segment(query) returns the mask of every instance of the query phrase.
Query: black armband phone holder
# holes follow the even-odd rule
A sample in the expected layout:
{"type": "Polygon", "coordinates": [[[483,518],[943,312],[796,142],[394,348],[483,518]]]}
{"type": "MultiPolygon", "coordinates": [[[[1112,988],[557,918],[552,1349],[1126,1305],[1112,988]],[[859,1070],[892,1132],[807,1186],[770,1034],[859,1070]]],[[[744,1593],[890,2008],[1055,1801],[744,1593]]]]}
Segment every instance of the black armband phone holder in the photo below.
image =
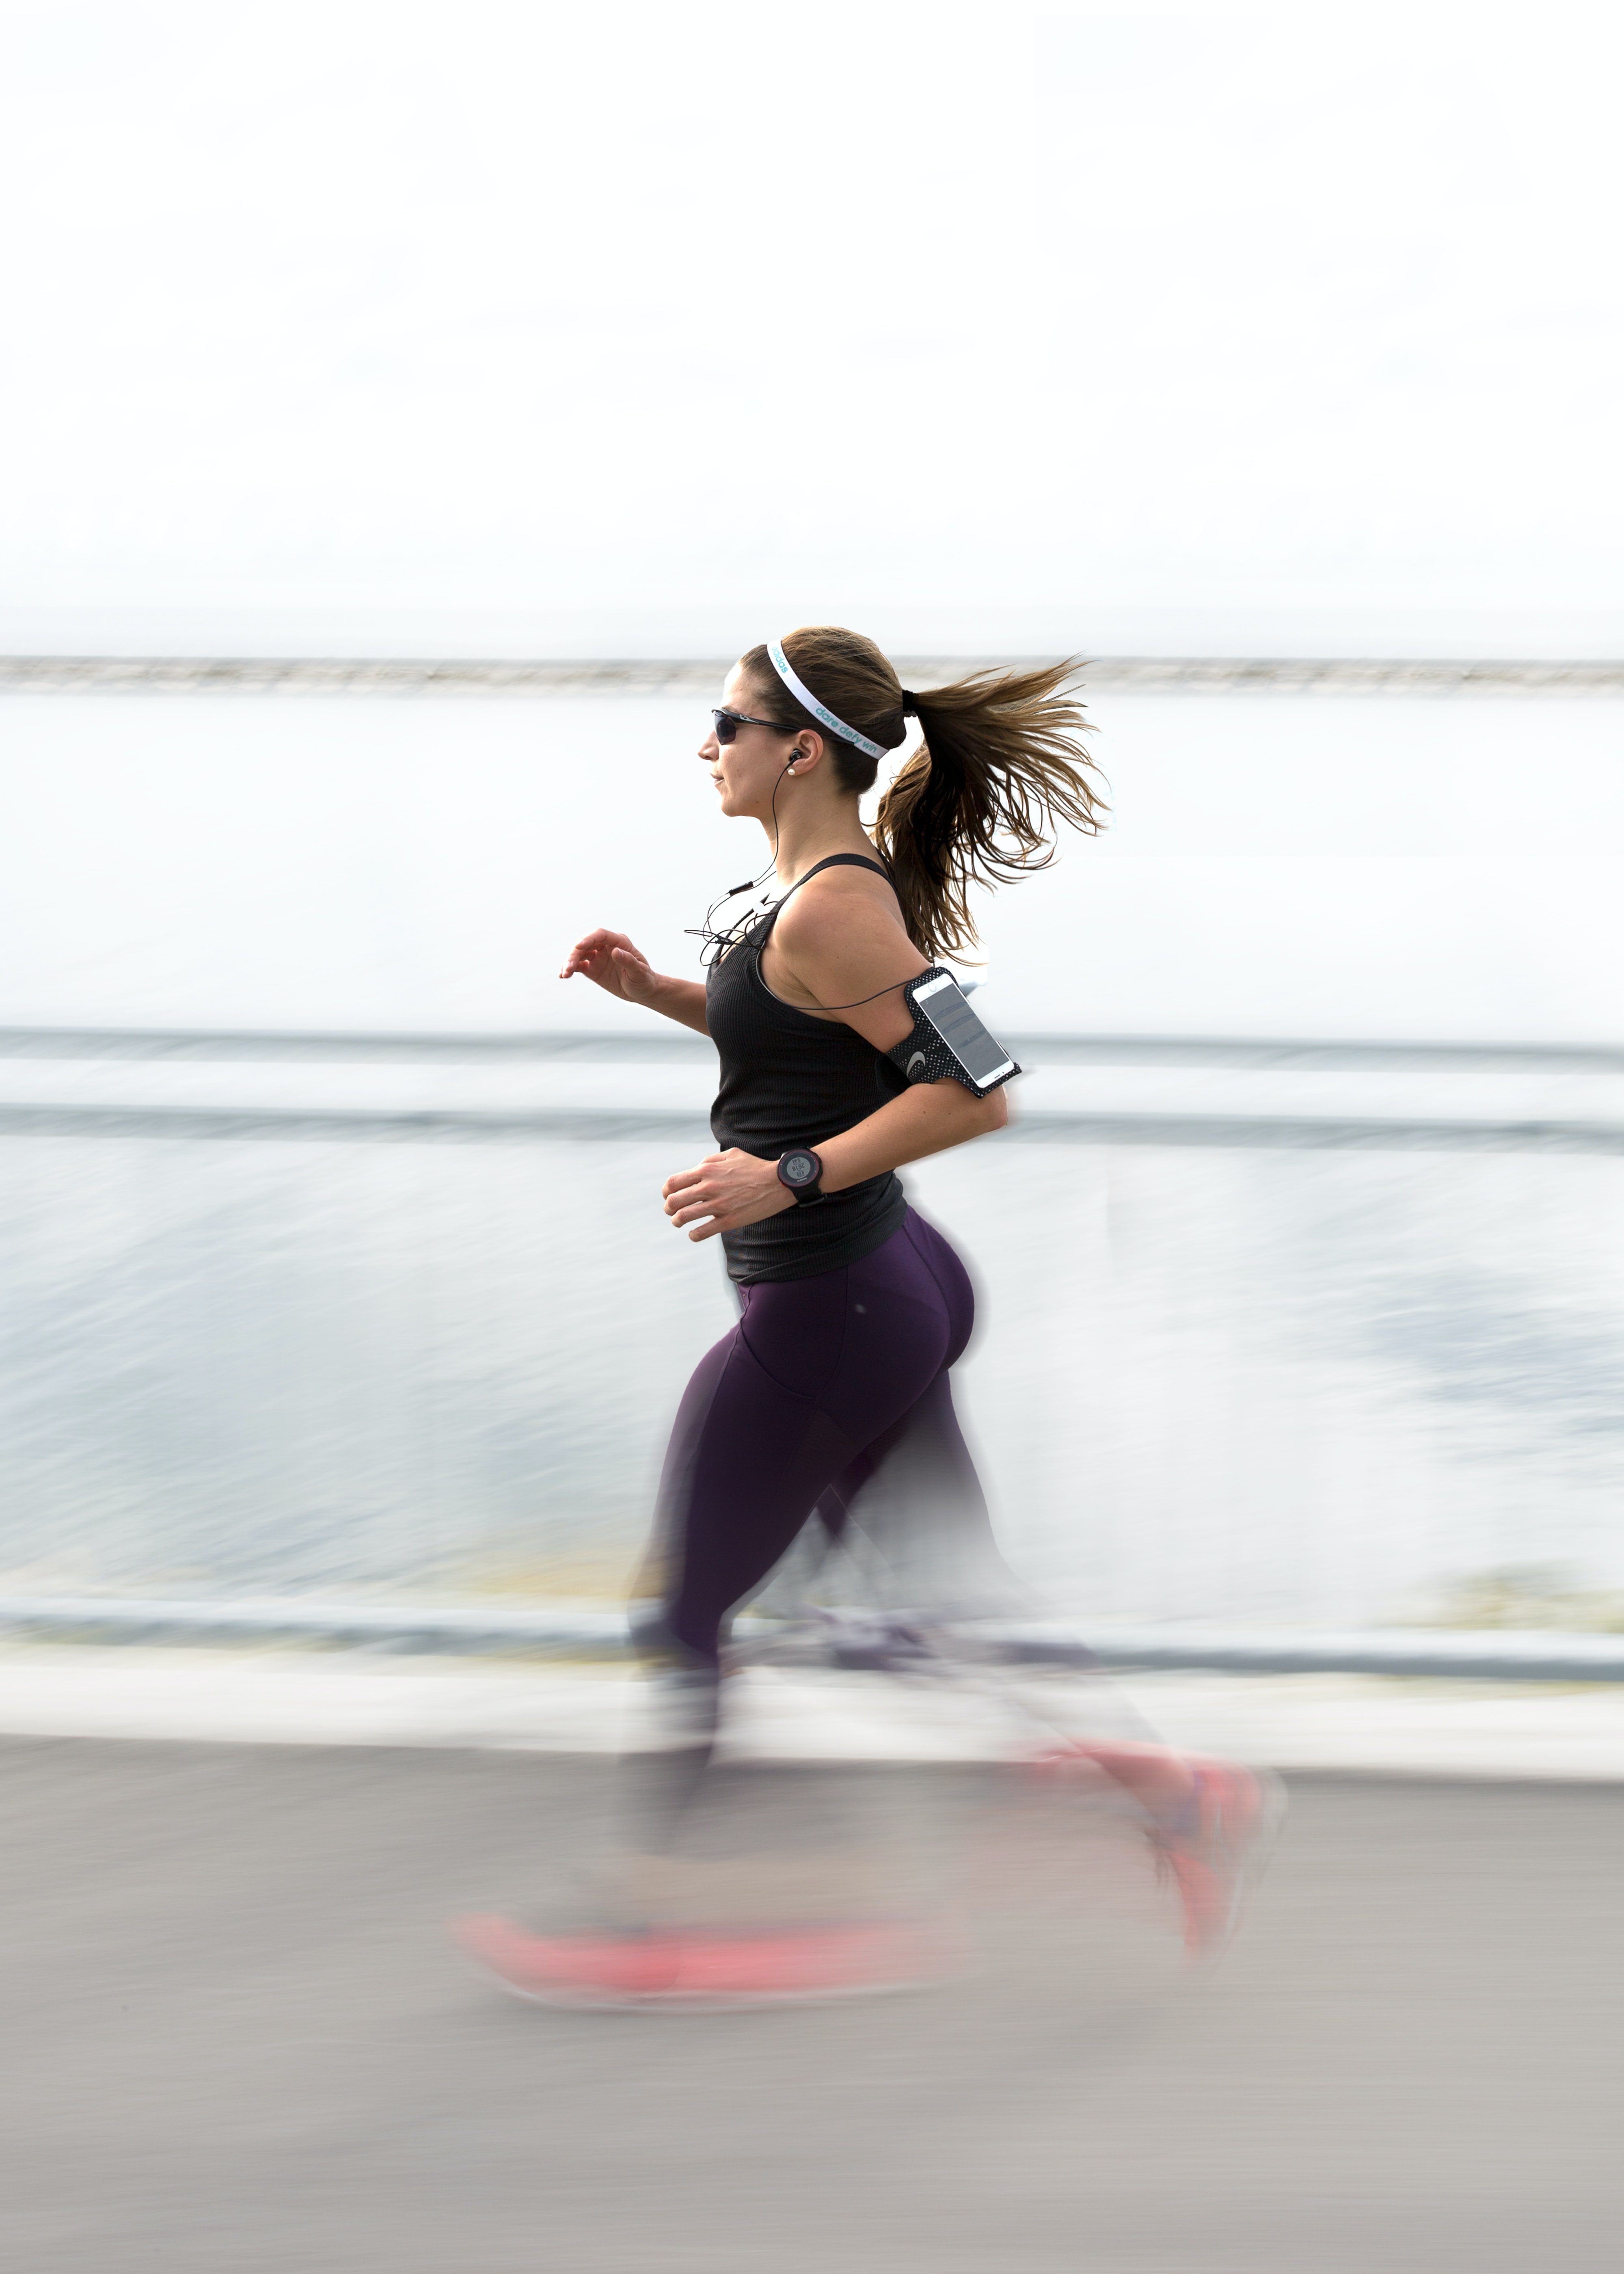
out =
{"type": "Polygon", "coordinates": [[[903,993],[914,1019],[911,1034],[885,1053],[911,1082],[955,1080],[981,1099],[1023,1070],[981,1023],[953,975],[940,967],[933,967],[906,983],[903,993]]]}

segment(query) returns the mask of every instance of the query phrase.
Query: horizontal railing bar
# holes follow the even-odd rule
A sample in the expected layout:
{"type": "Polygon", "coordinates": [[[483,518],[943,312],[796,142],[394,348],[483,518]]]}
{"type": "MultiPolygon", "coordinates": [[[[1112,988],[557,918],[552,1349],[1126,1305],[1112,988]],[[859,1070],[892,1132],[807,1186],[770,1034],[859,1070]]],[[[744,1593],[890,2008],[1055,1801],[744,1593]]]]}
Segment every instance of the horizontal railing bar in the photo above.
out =
{"type": "Polygon", "coordinates": [[[1012,1118],[1004,1135],[1025,1142],[1156,1145],[1223,1148],[1372,1149],[1617,1154],[1624,1151],[1624,1123],[1571,1120],[1281,1115],[1261,1116],[1177,1113],[1083,1113],[1039,1109],[1012,1118]]]}
{"type": "MultiPolygon", "coordinates": [[[[0,1058],[259,1060],[567,1061],[605,1063],[696,1062],[711,1058],[713,1047],[707,1037],[668,1025],[665,1030],[431,1033],[15,1026],[0,1027],[0,1058]]],[[[1597,1043],[1471,1043],[1124,1035],[1016,1034],[1006,1039],[1028,1069],[1059,1065],[1192,1065],[1267,1069],[1462,1071],[1495,1067],[1624,1073],[1624,1046],[1597,1043]]]]}
{"type": "Polygon", "coordinates": [[[631,1648],[625,1612],[557,1604],[531,1611],[510,1607],[385,1605],[226,1600],[222,1600],[86,1598],[0,1598],[0,1631],[124,1641],[259,1641],[297,1639],[444,1652],[523,1648],[620,1656],[631,1648]]]}
{"type": "Polygon", "coordinates": [[[1088,1629],[1067,1623],[1013,1630],[1037,1656],[1044,1646],[1081,1642],[1098,1664],[1120,1669],[1213,1671],[1242,1674],[1334,1673],[1502,1681],[1624,1682],[1624,1635],[1563,1630],[1380,1630],[1325,1632],[1161,1626],[1088,1629]]]}
{"type": "MultiPolygon", "coordinates": [[[[0,692],[552,697],[672,697],[714,693],[733,659],[554,659],[0,656],[0,692]]],[[[1082,681],[1094,689],[1160,694],[1611,696],[1624,694],[1624,659],[1454,659],[1112,657],[1079,663],[1082,681]]],[[[1059,657],[899,657],[897,668],[905,681],[944,683],[979,669],[1058,662],[1059,657]]]]}
{"type": "Polygon", "coordinates": [[[186,1106],[59,1103],[0,1103],[0,1134],[123,1136],[199,1140],[274,1140],[350,1142],[564,1139],[593,1142],[661,1138],[688,1143],[712,1141],[703,1108],[545,1108],[531,1110],[202,1107],[186,1106]]]}
{"type": "Polygon", "coordinates": [[[473,1033],[342,1032],[215,1029],[0,1027],[0,1058],[255,1060],[422,1061],[432,1060],[625,1062],[714,1061],[714,1048],[707,1037],[668,1024],[665,1030],[631,1031],[628,1034],[549,1032],[473,1033]]]}
{"type": "Polygon", "coordinates": [[[1207,1065],[1262,1070],[1413,1071],[1461,1072],[1492,1068],[1607,1073],[1624,1073],[1624,1046],[1600,1044],[1362,1041],[1136,1035],[1026,1035],[1011,1036],[1010,1045],[1031,1068],[1064,1065],[1207,1065]]]}
{"type": "MultiPolygon", "coordinates": [[[[1624,1635],[1568,1630],[1385,1630],[1332,1631],[1184,1627],[1173,1623],[1096,1627],[1068,1620],[1019,1623],[978,1623],[967,1631],[1016,1658],[1144,1670],[1202,1670],[1243,1674],[1335,1673],[1504,1681],[1624,1683],[1624,1635]]],[[[444,1653],[518,1650],[615,1657],[630,1653],[628,1623],[622,1610],[565,1604],[349,1604],[297,1599],[280,1600],[133,1599],[94,1597],[0,1597],[0,1632],[126,1642],[254,1642],[299,1640],[444,1653]]],[[[771,1636],[775,1623],[748,1617],[736,1630],[742,1641],[771,1636]]]]}
{"type": "MultiPolygon", "coordinates": [[[[356,1142],[561,1139],[592,1142],[665,1138],[683,1142],[710,1141],[708,1120],[702,1109],[564,1107],[525,1111],[251,1108],[41,1103],[0,1104],[0,1134],[356,1142]]],[[[1004,1142],[1175,1146],[1197,1148],[1530,1152],[1605,1155],[1624,1153],[1624,1123],[1553,1119],[1514,1120],[1151,1113],[1085,1113],[1037,1109],[1018,1114],[1000,1135],[1004,1142]]]]}

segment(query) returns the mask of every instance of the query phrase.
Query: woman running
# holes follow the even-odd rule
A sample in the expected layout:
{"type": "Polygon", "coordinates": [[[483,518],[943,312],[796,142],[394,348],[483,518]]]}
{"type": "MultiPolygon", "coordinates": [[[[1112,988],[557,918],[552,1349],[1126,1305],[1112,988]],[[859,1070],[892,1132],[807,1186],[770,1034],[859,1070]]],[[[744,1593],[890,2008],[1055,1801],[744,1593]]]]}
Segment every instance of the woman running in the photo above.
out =
{"type": "MultiPolygon", "coordinates": [[[[875,643],[845,629],[817,625],[749,651],[731,671],[699,751],[726,817],[756,821],[766,834],[775,889],[764,910],[707,934],[710,968],[704,983],[658,974],[624,933],[598,929],[575,944],[563,970],[711,1038],[721,1065],[710,1155],[665,1179],[664,1212],[693,1242],[719,1239],[741,1303],[739,1324],[701,1360],[680,1404],[662,1481],[657,1529],[659,1613],[639,1628],[643,1652],[680,1670],[694,1772],[709,1758],[728,1620],[760,1587],[815,1514],[838,1537],[863,1492],[906,1463],[931,1481],[928,1503],[955,1532],[950,1560],[983,1608],[1008,1609],[1011,1590],[952,1404],[949,1373],[970,1338],[974,1308],[969,1276],[948,1242],[909,1207],[897,1170],[1004,1127],[1011,1065],[980,1081],[935,1043],[909,985],[976,941],[969,890],[1009,881],[1050,861],[1059,823],[1093,833],[1102,812],[1066,666],[975,674],[929,692],[908,691],[875,643]],[[881,761],[905,742],[912,716],[921,739],[881,800],[872,839],[859,816],[881,761]]],[[[1142,1803],[1178,1871],[1192,1939],[1213,1939],[1233,1899],[1227,1850],[1256,1803],[1251,1779],[1151,1746],[1086,1746],[1086,1756],[1142,1803]]],[[[556,1946],[489,1947],[484,1953],[507,1977],[557,1975],[556,1946]]]]}

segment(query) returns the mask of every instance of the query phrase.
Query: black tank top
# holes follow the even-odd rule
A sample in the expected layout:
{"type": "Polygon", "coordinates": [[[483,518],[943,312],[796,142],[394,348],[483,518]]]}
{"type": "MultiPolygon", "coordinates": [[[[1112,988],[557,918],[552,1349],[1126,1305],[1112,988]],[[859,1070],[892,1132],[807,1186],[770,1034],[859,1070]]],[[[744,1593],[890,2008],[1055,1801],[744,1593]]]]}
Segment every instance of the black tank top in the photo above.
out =
{"type": "MultiPolygon", "coordinates": [[[[843,1022],[813,1016],[781,1001],[765,986],[759,962],[783,901],[779,901],[746,931],[707,975],[707,1024],[720,1060],[720,1088],[710,1115],[716,1144],[774,1161],[797,1142],[817,1147],[866,1118],[908,1085],[890,1059],[843,1022]]],[[[833,1269],[868,1254],[898,1230],[907,1209],[903,1186],[890,1171],[808,1206],[796,1205],[759,1224],[721,1234],[731,1278],[741,1284],[795,1279],[833,1269]]],[[[792,892],[824,869],[838,865],[863,866],[886,875],[879,862],[846,853],[819,861],[791,889],[792,892]]]]}

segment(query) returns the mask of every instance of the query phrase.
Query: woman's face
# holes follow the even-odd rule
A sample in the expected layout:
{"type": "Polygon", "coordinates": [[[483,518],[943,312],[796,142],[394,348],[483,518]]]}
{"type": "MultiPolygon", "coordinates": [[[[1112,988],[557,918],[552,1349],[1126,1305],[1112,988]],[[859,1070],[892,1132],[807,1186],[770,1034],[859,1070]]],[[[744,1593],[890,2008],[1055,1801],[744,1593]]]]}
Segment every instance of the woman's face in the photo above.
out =
{"type": "MultiPolygon", "coordinates": [[[[761,725],[740,726],[731,744],[718,743],[713,721],[697,751],[718,789],[721,813],[729,817],[754,817],[765,822],[771,817],[773,793],[797,752],[797,736],[761,725]]],[[[720,699],[722,707],[759,719],[771,717],[776,706],[735,667],[726,680],[720,699]]]]}

